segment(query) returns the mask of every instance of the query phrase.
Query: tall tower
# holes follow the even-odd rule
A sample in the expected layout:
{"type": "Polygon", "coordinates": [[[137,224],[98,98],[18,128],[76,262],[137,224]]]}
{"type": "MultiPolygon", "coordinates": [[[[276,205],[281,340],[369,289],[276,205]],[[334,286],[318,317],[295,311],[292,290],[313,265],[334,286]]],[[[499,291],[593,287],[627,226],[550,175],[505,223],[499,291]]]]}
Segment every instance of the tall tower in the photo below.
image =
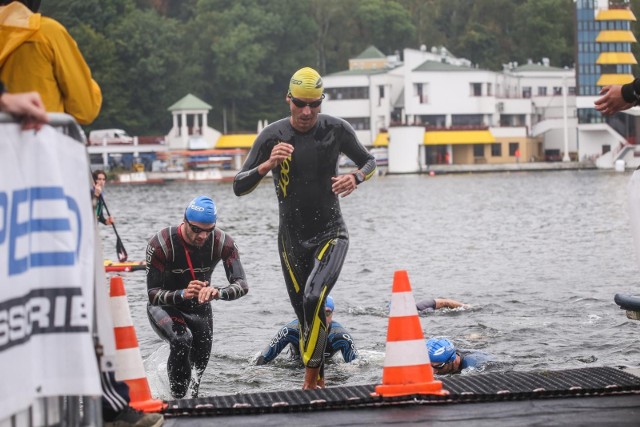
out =
{"type": "Polygon", "coordinates": [[[635,114],[631,111],[617,114],[611,117],[601,115],[594,107],[594,101],[599,98],[599,93],[603,86],[628,83],[633,80],[632,67],[637,61],[632,52],[632,45],[637,41],[630,27],[636,18],[630,8],[629,0],[575,0],[576,8],[576,78],[577,94],[576,105],[578,109],[578,142],[581,152],[588,151],[588,156],[602,155],[612,150],[614,158],[623,145],[636,143],[637,118],[627,114],[635,114]],[[592,127],[598,123],[605,127],[592,127]]]}
{"type": "Polygon", "coordinates": [[[631,70],[632,65],[638,63],[631,52],[632,43],[637,41],[630,27],[631,21],[636,21],[634,14],[627,6],[625,9],[617,9],[599,10],[596,16],[596,22],[600,23],[602,28],[596,38],[596,42],[600,47],[600,53],[596,62],[600,67],[600,77],[596,84],[599,87],[615,84],[625,84],[634,79],[631,70]]]}
{"type": "Polygon", "coordinates": [[[633,80],[631,66],[638,63],[631,52],[631,45],[637,41],[631,29],[631,22],[637,20],[629,7],[628,1],[620,1],[611,6],[607,0],[576,0],[577,29],[577,87],[579,96],[597,96],[602,86],[613,84],[623,84],[633,80]]]}

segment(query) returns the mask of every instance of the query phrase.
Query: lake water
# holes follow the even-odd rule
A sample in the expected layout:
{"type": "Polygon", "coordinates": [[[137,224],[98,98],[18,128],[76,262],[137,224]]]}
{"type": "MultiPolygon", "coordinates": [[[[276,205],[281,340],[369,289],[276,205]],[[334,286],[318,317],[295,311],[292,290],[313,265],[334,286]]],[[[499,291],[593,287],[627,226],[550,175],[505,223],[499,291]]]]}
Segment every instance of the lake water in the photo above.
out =
{"type": "MultiPolygon", "coordinates": [[[[425,336],[447,336],[460,348],[491,353],[497,361],[488,370],[519,370],[564,369],[597,366],[637,366],[640,352],[639,323],[629,320],[613,301],[615,292],[638,292],[638,267],[631,238],[626,190],[631,174],[597,171],[558,172],[376,177],[341,202],[350,235],[350,248],[345,265],[332,294],[336,303],[335,319],[351,332],[362,357],[356,363],[344,364],[338,354],[325,368],[328,386],[377,383],[381,380],[387,327],[387,306],[391,293],[394,271],[407,269],[415,298],[448,297],[473,305],[468,310],[448,310],[420,315],[425,336]]],[[[230,183],[179,183],[137,186],[109,185],[105,196],[131,260],[143,260],[147,240],[160,228],[180,223],[186,204],[198,194],[210,194],[218,204],[219,226],[232,235],[238,244],[251,292],[239,301],[214,301],[214,341],[211,359],[200,388],[201,396],[301,388],[304,370],[282,354],[272,365],[256,366],[251,363],[281,326],[295,317],[284,287],[276,246],[277,204],[271,179],[266,179],[252,194],[239,198],[234,195],[230,183]]],[[[146,314],[146,285],[144,272],[123,273],[131,310],[152,391],[155,397],[169,398],[166,375],[167,345],[151,330],[146,314]]],[[[106,258],[115,259],[115,237],[110,227],[100,226],[106,258]]],[[[224,270],[220,266],[211,279],[214,284],[225,284],[224,270]]]]}

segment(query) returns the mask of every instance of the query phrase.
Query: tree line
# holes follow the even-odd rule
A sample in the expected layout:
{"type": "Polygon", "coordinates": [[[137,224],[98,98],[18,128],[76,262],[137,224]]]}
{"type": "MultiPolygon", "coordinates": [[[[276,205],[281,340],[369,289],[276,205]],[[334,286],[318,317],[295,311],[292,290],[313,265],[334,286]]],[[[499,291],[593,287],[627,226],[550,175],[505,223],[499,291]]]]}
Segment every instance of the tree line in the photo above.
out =
{"type": "MultiPolygon", "coordinates": [[[[107,0],[58,0],[43,2],[40,12],[61,22],[75,38],[103,92],[103,111],[90,128],[123,128],[137,135],[165,134],[173,124],[167,108],[190,92],[213,106],[208,123],[217,129],[230,132],[255,131],[258,120],[274,121],[289,114],[285,100],[289,76],[301,66],[314,66],[322,75],[348,69],[348,61],[372,44],[387,55],[401,53],[404,48],[444,46],[456,56],[467,58],[482,69],[501,70],[503,64],[514,61],[524,63],[529,59],[538,62],[546,56],[554,67],[574,66],[574,0],[107,0]]],[[[632,7],[638,6],[639,0],[632,0],[632,7]]]]}

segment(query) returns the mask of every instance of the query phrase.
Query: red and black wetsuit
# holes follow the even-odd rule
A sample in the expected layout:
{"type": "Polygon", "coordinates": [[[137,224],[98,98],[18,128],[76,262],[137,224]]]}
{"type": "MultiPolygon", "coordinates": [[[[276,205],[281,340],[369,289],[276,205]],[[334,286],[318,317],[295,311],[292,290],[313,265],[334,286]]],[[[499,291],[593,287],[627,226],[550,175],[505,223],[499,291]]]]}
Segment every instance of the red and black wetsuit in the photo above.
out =
{"type": "Polygon", "coordinates": [[[192,398],[197,396],[200,378],[208,363],[212,345],[212,311],[210,303],[198,303],[197,297],[192,299],[184,299],[181,294],[191,280],[209,281],[215,267],[222,259],[229,285],[219,288],[219,300],[233,300],[243,296],[249,291],[245,275],[234,240],[222,230],[216,227],[201,247],[194,247],[185,243],[179,231],[179,227],[169,227],[161,230],[149,241],[146,252],[148,305],[147,310],[151,325],[158,335],[170,343],[170,354],[167,365],[172,395],[176,398],[182,398],[186,393],[190,383],[192,368],[195,368],[197,375],[192,384],[192,398]],[[188,249],[192,270],[185,254],[188,249]]]}
{"type": "Polygon", "coordinates": [[[302,329],[300,345],[303,362],[308,368],[322,367],[327,337],[327,328],[324,310],[325,300],[337,280],[348,249],[349,237],[341,212],[339,198],[332,190],[331,178],[338,175],[338,158],[342,152],[353,161],[369,180],[376,168],[375,159],[358,140],[352,127],[344,120],[319,113],[317,124],[309,131],[302,134],[293,128],[288,117],[268,126],[259,134],[240,172],[236,175],[233,186],[236,195],[240,196],[250,193],[264,177],[258,173],[258,166],[269,159],[273,147],[280,142],[287,142],[294,147],[293,154],[279,166],[271,170],[279,203],[279,228],[278,245],[282,268],[290,299],[302,329]]]}

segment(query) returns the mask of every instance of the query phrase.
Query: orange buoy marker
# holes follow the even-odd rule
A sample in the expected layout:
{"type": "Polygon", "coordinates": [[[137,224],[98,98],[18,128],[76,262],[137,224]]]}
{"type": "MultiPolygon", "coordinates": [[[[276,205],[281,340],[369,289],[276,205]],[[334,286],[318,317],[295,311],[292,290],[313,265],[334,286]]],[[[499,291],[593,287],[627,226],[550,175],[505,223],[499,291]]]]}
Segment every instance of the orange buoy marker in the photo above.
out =
{"type": "Polygon", "coordinates": [[[417,310],[415,301],[406,271],[395,271],[393,285],[386,346],[386,352],[383,371],[382,384],[375,387],[376,394],[387,397],[420,394],[445,395],[449,393],[442,389],[442,382],[434,380],[433,370],[431,366],[417,310]]]}
{"type": "Polygon", "coordinates": [[[130,390],[130,407],[147,412],[159,412],[165,405],[162,400],[156,400],[152,398],[145,372],[135,330],[132,321],[122,277],[116,275],[111,278],[110,285],[110,292],[111,310],[113,319],[116,348],[116,379],[127,383],[130,390]]]}

